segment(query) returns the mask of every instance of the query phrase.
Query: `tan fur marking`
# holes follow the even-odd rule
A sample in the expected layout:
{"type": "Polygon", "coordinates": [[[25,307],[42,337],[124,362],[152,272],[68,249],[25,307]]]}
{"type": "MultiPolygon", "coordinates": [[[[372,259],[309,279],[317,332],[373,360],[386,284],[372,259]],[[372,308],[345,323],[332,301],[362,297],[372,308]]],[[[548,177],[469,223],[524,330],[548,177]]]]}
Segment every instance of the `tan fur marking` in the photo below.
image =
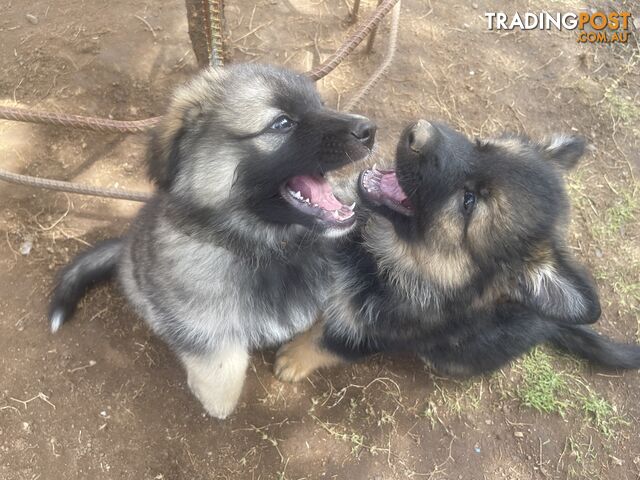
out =
{"type": "Polygon", "coordinates": [[[337,365],[344,362],[343,359],[322,347],[320,343],[322,337],[324,325],[324,320],[320,319],[310,329],[294,338],[293,340],[281,347],[277,353],[274,369],[274,373],[279,380],[289,382],[297,382],[305,378],[318,369],[337,365]]]}
{"type": "Polygon", "coordinates": [[[512,231],[514,222],[514,210],[507,196],[497,189],[493,189],[488,198],[487,198],[478,203],[474,212],[474,216],[467,231],[467,236],[475,251],[480,252],[487,251],[491,251],[495,248],[494,235],[512,231]]]}
{"type": "Polygon", "coordinates": [[[439,232],[439,240],[437,245],[428,245],[423,243],[414,245],[405,242],[399,238],[388,220],[378,216],[372,218],[366,228],[366,243],[378,261],[379,266],[387,271],[395,281],[399,288],[404,289],[409,296],[422,297],[422,292],[416,291],[413,278],[425,279],[433,284],[451,288],[461,285],[468,281],[472,273],[472,262],[466,253],[459,247],[461,231],[460,227],[447,220],[447,211],[440,218],[434,225],[435,230],[439,232]]]}

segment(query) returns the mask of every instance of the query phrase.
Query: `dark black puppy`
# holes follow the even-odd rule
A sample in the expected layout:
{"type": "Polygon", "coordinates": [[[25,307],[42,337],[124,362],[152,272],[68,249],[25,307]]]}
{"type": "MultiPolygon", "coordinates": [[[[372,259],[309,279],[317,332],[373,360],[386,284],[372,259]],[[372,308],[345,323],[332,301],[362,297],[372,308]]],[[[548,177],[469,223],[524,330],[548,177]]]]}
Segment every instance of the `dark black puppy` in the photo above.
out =
{"type": "Polygon", "coordinates": [[[474,143],[446,126],[420,121],[405,130],[397,148],[397,170],[366,170],[359,178],[360,195],[371,209],[352,242],[340,246],[335,258],[336,277],[322,323],[280,349],[275,372],[282,380],[299,380],[316,368],[378,352],[413,351],[441,373],[467,376],[495,370],[540,343],[547,342],[610,368],[640,368],[640,346],[613,343],[582,324],[594,323],[601,314],[597,292],[587,272],[570,257],[564,240],[568,214],[568,202],[562,174],[575,165],[585,149],[583,139],[559,136],[547,143],[534,143],[522,138],[509,137],[474,143]]]}

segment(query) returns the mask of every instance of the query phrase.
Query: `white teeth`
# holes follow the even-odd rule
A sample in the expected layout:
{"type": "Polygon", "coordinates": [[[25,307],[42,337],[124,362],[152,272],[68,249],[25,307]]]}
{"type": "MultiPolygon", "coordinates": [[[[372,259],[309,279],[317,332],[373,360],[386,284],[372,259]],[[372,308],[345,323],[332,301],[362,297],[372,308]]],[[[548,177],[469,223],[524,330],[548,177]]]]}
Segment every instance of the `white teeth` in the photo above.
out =
{"type": "Polygon", "coordinates": [[[302,196],[300,192],[301,191],[294,192],[291,190],[290,189],[290,194],[295,198],[301,200],[302,200],[302,196]]]}
{"type": "Polygon", "coordinates": [[[334,210],[333,213],[334,218],[339,219],[340,219],[339,211],[338,210],[334,210]]]}
{"type": "Polygon", "coordinates": [[[305,198],[304,201],[305,203],[310,204],[310,199],[305,198]]]}
{"type": "Polygon", "coordinates": [[[348,207],[349,209],[353,211],[356,205],[356,202],[354,202],[349,206],[348,207]]]}
{"type": "Polygon", "coordinates": [[[313,206],[317,208],[319,205],[316,203],[314,203],[313,206]]]}
{"type": "Polygon", "coordinates": [[[375,163],[372,168],[373,171],[377,171],[377,163],[375,163]]]}

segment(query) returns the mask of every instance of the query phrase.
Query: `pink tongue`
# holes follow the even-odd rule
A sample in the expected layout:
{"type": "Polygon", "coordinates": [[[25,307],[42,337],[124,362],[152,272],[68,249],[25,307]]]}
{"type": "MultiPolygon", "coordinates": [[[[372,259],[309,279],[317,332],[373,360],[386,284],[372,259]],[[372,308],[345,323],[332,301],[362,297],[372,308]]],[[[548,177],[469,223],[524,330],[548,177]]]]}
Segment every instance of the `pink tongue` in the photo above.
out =
{"type": "Polygon", "coordinates": [[[299,191],[303,198],[309,199],[312,204],[316,204],[326,210],[334,211],[343,207],[343,204],[336,199],[328,182],[324,178],[317,176],[303,175],[291,178],[287,184],[288,188],[295,192],[299,191]]]}
{"type": "Polygon", "coordinates": [[[380,189],[386,196],[391,198],[399,204],[408,198],[403,191],[398,183],[395,172],[383,174],[382,178],[380,181],[380,189]]]}

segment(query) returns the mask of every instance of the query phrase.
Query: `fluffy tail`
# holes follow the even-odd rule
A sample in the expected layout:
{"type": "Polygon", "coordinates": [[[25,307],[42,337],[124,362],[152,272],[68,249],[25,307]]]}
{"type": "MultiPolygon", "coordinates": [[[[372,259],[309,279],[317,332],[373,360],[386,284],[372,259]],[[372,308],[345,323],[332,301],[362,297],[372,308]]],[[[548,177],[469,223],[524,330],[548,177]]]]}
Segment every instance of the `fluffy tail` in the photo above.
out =
{"type": "Polygon", "coordinates": [[[108,280],[114,275],[118,258],[122,248],[122,239],[111,239],[99,243],[89,250],[79,255],[68,265],[61,270],[58,274],[49,309],[49,319],[51,332],[56,332],[64,322],[73,315],[78,303],[89,288],[100,282],[108,280]]]}
{"type": "Polygon", "coordinates": [[[559,326],[551,341],[556,347],[574,354],[604,367],[614,369],[640,369],[640,345],[619,343],[600,335],[587,326],[559,326]]]}

